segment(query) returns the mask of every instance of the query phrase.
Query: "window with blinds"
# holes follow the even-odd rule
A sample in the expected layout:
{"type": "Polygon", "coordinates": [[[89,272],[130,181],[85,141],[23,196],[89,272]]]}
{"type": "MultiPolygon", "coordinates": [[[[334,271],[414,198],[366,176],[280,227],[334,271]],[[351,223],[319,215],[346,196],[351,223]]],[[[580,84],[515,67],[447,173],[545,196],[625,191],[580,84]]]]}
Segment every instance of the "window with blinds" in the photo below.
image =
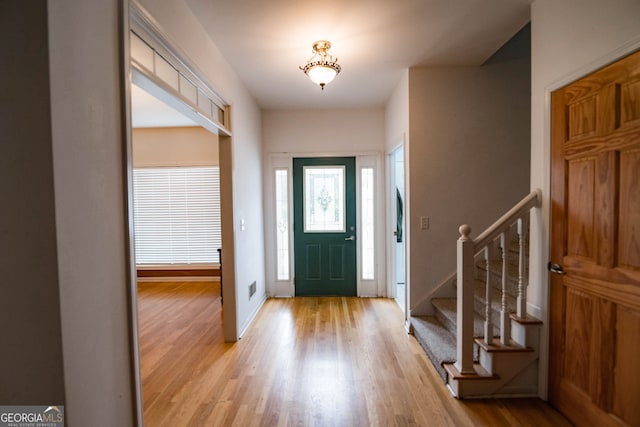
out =
{"type": "Polygon", "coordinates": [[[217,250],[221,245],[220,201],[219,192],[219,169],[216,165],[206,167],[178,167],[134,168],[133,173],[133,186],[136,265],[199,264],[219,263],[217,250]]]}

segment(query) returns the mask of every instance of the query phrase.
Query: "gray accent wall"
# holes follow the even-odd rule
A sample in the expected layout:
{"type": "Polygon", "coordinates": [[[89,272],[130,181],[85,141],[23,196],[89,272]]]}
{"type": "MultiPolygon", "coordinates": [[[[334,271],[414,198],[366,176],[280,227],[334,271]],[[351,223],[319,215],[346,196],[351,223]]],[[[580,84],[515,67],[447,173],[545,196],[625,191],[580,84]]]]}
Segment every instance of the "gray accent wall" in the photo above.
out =
{"type": "Polygon", "coordinates": [[[65,395],[57,254],[49,93],[47,12],[46,0],[24,2],[0,1],[0,56],[3,60],[0,82],[0,184],[0,274],[0,405],[65,405],[65,395]]]}
{"type": "Polygon", "coordinates": [[[499,52],[483,66],[430,68],[410,68],[409,73],[409,135],[410,210],[408,218],[410,222],[410,259],[411,307],[414,314],[429,312],[430,296],[456,269],[456,242],[459,237],[458,227],[466,223],[472,226],[472,237],[476,237],[529,192],[530,140],[530,47],[528,34],[524,34],[525,42],[515,39],[520,48],[503,55],[499,52]],[[429,217],[429,230],[420,230],[420,219],[423,215],[429,217]]]}

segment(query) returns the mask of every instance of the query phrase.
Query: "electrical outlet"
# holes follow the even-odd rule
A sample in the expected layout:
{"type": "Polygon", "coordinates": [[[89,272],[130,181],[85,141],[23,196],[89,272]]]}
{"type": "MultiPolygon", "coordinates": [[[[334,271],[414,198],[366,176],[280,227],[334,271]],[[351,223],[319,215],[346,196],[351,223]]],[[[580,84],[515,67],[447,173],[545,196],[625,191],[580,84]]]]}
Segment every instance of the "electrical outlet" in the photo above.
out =
{"type": "Polygon", "coordinates": [[[421,216],[420,219],[420,226],[421,230],[428,230],[429,228],[429,217],[427,216],[421,216]]]}

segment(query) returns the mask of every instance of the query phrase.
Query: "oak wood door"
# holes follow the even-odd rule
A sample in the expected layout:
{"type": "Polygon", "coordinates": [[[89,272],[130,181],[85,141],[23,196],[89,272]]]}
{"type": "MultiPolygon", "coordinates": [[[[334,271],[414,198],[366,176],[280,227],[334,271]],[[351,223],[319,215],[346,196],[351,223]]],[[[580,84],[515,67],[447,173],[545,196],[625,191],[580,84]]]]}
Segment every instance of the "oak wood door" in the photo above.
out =
{"type": "Polygon", "coordinates": [[[551,261],[562,265],[565,274],[551,274],[550,371],[549,401],[577,425],[601,426],[616,425],[640,426],[640,86],[640,51],[629,56],[557,91],[552,94],[552,116],[551,261]]]}

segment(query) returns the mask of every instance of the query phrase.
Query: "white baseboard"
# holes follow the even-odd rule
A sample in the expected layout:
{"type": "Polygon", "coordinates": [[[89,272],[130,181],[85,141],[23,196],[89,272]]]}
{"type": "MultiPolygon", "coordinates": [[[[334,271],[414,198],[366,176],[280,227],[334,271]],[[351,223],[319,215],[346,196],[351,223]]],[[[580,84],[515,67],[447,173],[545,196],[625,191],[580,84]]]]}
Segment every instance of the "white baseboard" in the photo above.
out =
{"type": "Polygon", "coordinates": [[[250,315],[240,331],[238,335],[238,339],[241,339],[257,316],[257,315],[263,306],[267,299],[266,293],[262,295],[262,300],[257,304],[255,309],[254,310],[250,315]]]}
{"type": "Polygon", "coordinates": [[[378,297],[380,296],[378,292],[378,286],[376,281],[361,281],[358,285],[358,289],[357,293],[359,297],[378,297]]]}
{"type": "Polygon", "coordinates": [[[434,315],[435,313],[434,308],[430,301],[434,298],[451,298],[456,297],[456,289],[453,284],[453,281],[456,276],[456,272],[451,274],[432,290],[419,301],[412,306],[411,312],[416,315],[434,315]]]}
{"type": "Polygon", "coordinates": [[[529,302],[527,302],[527,312],[533,316],[538,319],[543,320],[542,315],[541,309],[540,307],[529,302]]]}
{"type": "Polygon", "coordinates": [[[138,277],[136,282],[199,282],[220,282],[220,277],[216,276],[172,276],[170,277],[138,277]]]}
{"type": "Polygon", "coordinates": [[[268,285],[269,293],[268,293],[270,297],[282,298],[295,297],[295,291],[293,283],[289,282],[277,282],[268,285]]]}
{"type": "Polygon", "coordinates": [[[408,319],[406,320],[405,321],[405,325],[404,323],[405,330],[407,333],[408,334],[413,335],[413,327],[410,320],[408,319]]]}

